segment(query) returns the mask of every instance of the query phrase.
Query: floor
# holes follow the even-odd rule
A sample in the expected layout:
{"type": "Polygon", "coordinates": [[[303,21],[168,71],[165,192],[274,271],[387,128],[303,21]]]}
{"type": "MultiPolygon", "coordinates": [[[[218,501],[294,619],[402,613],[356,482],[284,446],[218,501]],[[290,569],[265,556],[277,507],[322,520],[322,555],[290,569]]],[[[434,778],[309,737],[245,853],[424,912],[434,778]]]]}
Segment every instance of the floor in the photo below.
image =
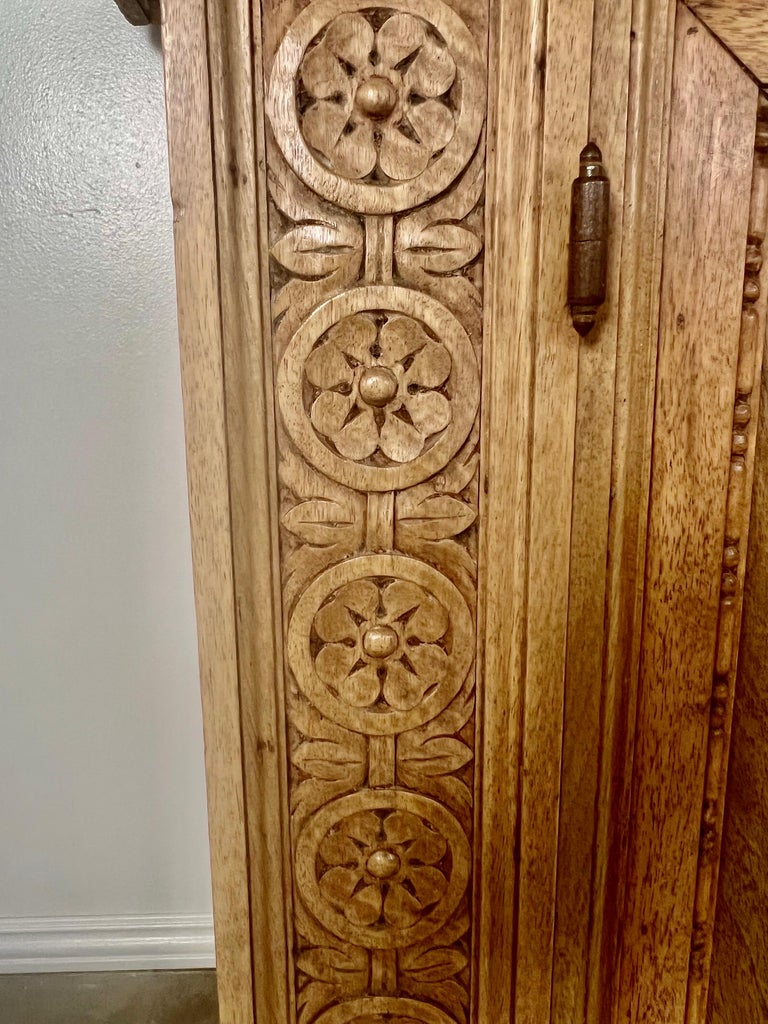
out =
{"type": "Polygon", "coordinates": [[[132,972],[61,974],[0,975],[0,1024],[219,1024],[215,972],[211,970],[186,971],[132,972]]]}

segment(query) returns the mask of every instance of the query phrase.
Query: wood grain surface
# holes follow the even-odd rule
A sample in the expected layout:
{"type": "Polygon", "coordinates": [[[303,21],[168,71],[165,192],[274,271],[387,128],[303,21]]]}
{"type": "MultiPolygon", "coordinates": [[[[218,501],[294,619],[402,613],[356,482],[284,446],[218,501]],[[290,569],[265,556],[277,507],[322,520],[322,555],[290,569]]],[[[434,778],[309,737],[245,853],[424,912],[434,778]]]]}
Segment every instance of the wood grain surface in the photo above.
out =
{"type": "Polygon", "coordinates": [[[757,97],[757,88],[689,11],[678,10],[673,86],[652,474],[626,907],[624,912],[619,1019],[679,1024],[685,1017],[709,717],[721,581],[734,397],[736,389],[744,257],[746,244],[757,97]]]}
{"type": "Polygon", "coordinates": [[[705,1019],[712,950],[729,751],[731,738],[741,624],[751,500],[755,462],[757,414],[766,315],[765,275],[763,271],[763,244],[768,224],[768,105],[761,96],[758,106],[742,307],[734,407],[719,612],[704,785],[689,986],[686,1019],[689,1024],[698,1024],[705,1019]]]}
{"type": "Polygon", "coordinates": [[[250,885],[246,827],[246,802],[241,742],[241,712],[230,520],[230,489],[225,414],[215,200],[204,3],[200,0],[167,0],[163,30],[170,171],[174,221],[178,314],[194,576],[205,743],[207,789],[219,998],[222,1024],[253,1024],[250,885]]]}
{"type": "Polygon", "coordinates": [[[768,84],[768,8],[762,0],[686,0],[687,4],[722,42],[755,76],[762,84],[768,84]]]}
{"type": "MultiPolygon", "coordinates": [[[[766,334],[766,310],[768,279],[762,246],[766,228],[768,185],[768,154],[766,150],[766,102],[761,102],[753,184],[750,240],[756,247],[747,281],[759,279],[759,294],[751,288],[745,310],[750,339],[756,346],[751,367],[747,361],[741,385],[741,404],[752,410],[749,424],[736,424],[734,437],[741,448],[743,436],[748,440],[745,455],[748,478],[755,472],[748,546],[740,544],[737,580],[743,580],[743,616],[736,682],[733,686],[739,615],[733,615],[733,657],[725,675],[726,690],[722,704],[723,761],[731,740],[722,842],[714,845],[720,852],[720,881],[714,924],[708,1017],[711,1024],[729,1024],[733,1020],[762,1020],[768,1018],[768,952],[764,927],[768,912],[768,893],[763,865],[768,849],[768,819],[764,797],[768,710],[765,685],[765,653],[768,646],[768,376],[761,360],[766,334]],[[755,430],[755,413],[759,405],[759,422],[755,430]]],[[[724,811],[721,791],[718,812],[724,811]]],[[[751,479],[745,481],[748,500],[751,479]]]]}

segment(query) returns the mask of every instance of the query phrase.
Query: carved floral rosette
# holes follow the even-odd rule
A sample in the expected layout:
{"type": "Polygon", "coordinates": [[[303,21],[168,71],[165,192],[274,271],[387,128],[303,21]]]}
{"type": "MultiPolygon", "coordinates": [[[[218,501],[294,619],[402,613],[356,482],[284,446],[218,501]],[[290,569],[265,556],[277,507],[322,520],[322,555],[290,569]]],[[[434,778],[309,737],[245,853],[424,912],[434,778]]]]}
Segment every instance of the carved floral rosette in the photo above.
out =
{"type": "Polygon", "coordinates": [[[267,105],[272,307],[281,491],[281,558],[285,631],[297,1013],[299,1024],[467,1024],[469,1004],[472,837],[474,814],[476,535],[481,333],[483,146],[485,63],[477,39],[484,40],[487,12],[463,15],[442,0],[393,0],[379,7],[367,0],[312,0],[280,32],[269,74],[267,105]]]}

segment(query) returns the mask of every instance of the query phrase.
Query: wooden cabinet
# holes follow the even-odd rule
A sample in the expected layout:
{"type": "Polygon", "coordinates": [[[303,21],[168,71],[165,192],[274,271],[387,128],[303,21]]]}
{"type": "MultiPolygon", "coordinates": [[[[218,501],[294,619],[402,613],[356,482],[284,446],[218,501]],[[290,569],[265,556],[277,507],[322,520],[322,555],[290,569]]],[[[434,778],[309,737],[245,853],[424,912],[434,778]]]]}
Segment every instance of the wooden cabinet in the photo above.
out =
{"type": "Polygon", "coordinates": [[[207,757],[220,997],[224,1024],[636,1024],[704,1024],[706,1003],[765,322],[761,249],[768,212],[768,125],[757,83],[686,6],[653,0],[165,0],[163,17],[182,361],[207,757]],[[606,302],[586,339],[574,330],[567,304],[571,183],[588,139],[599,144],[611,183],[606,302]]]}

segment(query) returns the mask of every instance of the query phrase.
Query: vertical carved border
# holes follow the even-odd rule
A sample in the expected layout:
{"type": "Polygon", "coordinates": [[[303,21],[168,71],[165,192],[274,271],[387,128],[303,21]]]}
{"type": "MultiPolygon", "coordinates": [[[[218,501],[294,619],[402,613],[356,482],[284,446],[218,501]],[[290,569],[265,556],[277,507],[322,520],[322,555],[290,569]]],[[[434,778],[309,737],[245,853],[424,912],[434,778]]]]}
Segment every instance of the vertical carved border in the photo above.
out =
{"type": "Polygon", "coordinates": [[[765,333],[765,296],[761,296],[764,239],[768,225],[768,101],[761,96],[758,109],[736,384],[718,622],[697,872],[686,1017],[686,1024],[703,1024],[705,1019],[725,800],[728,756],[731,732],[742,607],[756,436],[756,411],[753,407],[753,393],[760,381],[765,333]]]}
{"type": "Polygon", "coordinates": [[[264,1],[263,11],[272,337],[279,480],[279,504],[295,975],[289,982],[299,1024],[345,1024],[360,1018],[432,1024],[467,1024],[470,998],[470,936],[475,765],[475,686],[480,369],[482,326],[486,3],[396,0],[298,0],[281,5],[264,1]]]}

